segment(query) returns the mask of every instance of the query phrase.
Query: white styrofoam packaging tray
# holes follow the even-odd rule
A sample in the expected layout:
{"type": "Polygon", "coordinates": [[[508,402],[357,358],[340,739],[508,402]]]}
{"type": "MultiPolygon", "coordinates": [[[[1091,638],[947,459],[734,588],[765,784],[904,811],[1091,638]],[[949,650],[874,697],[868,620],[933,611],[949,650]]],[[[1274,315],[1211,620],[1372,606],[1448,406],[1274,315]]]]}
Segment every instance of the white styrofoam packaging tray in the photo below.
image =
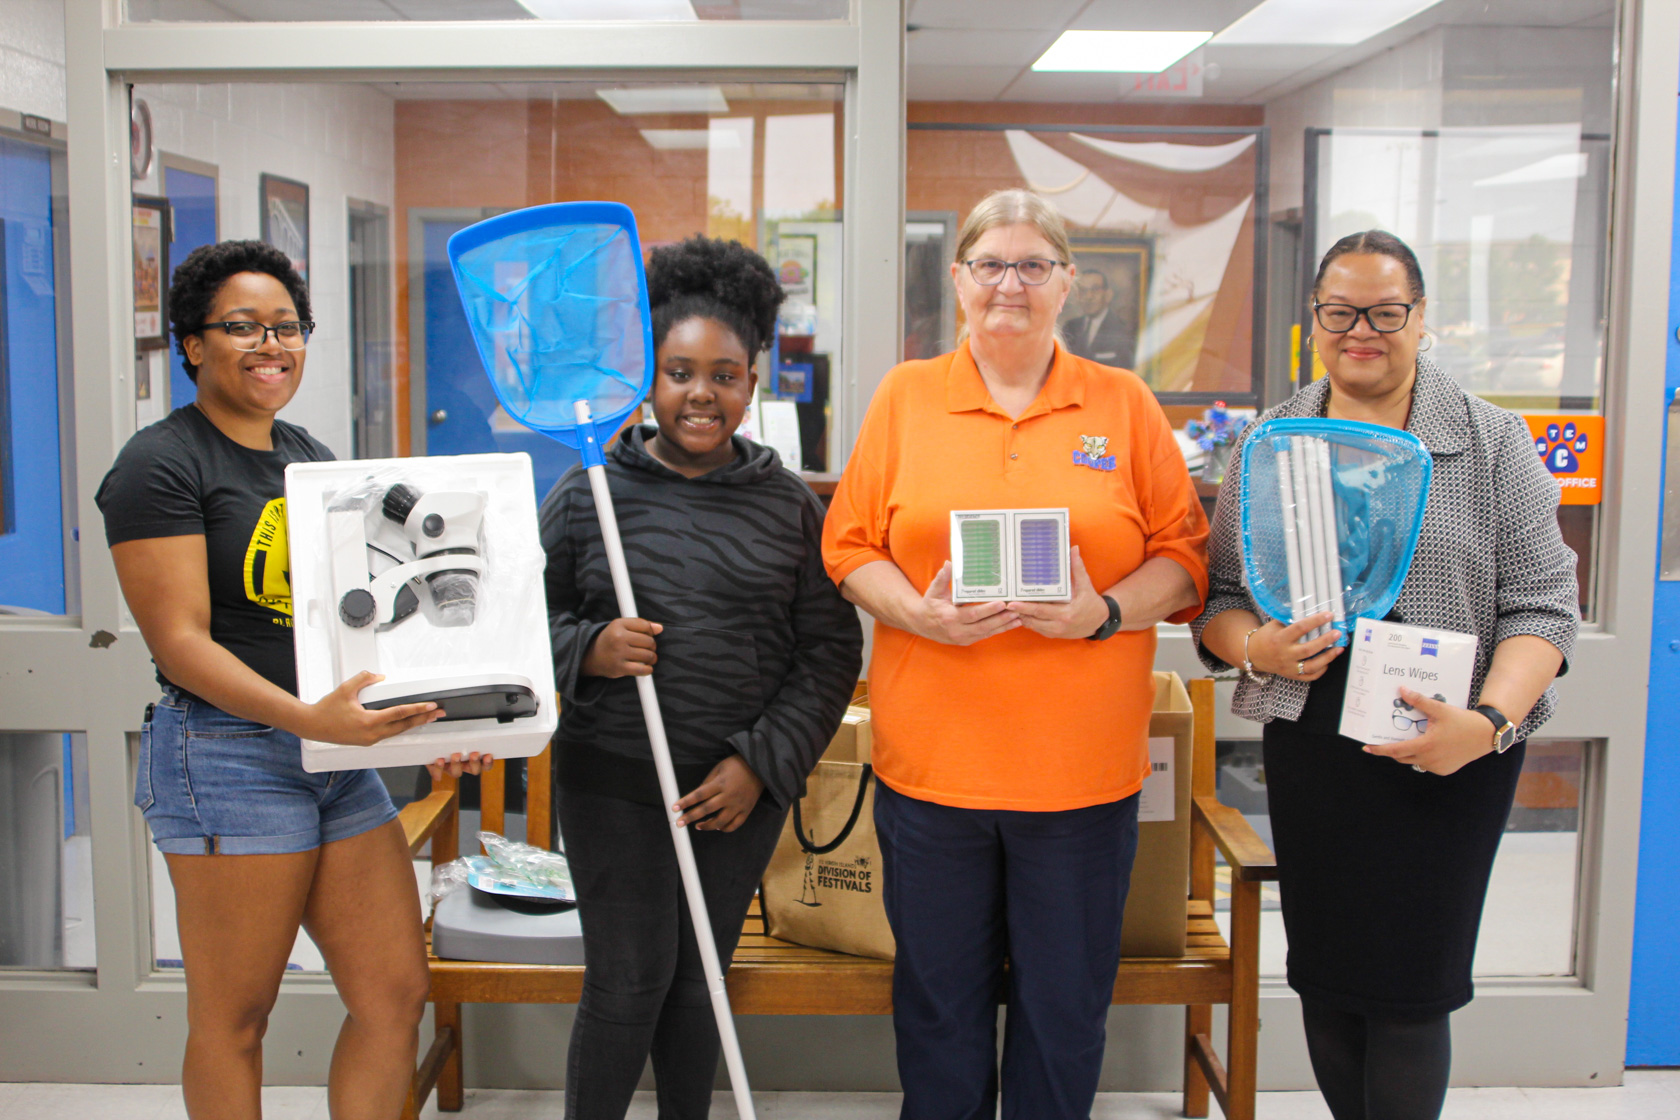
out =
{"type": "Polygon", "coordinates": [[[1398,697],[1402,686],[1460,707],[1467,707],[1477,645],[1475,635],[1359,618],[1350,642],[1348,676],[1339,734],[1367,744],[1397,743],[1415,738],[1423,732],[1401,724],[1426,717],[1398,697]]]}
{"type": "Polygon", "coordinates": [[[333,627],[341,626],[334,589],[326,510],[334,495],[355,487],[398,479],[423,491],[469,491],[485,495],[481,554],[484,564],[471,626],[435,626],[423,610],[377,632],[379,670],[394,680],[404,673],[467,679],[479,677],[527,679],[537,699],[537,713],[499,724],[494,718],[440,721],[404,732],[372,746],[348,746],[304,740],[302,750],[304,770],[314,772],[421,764],[459,752],[491,753],[500,759],[540,754],[558,724],[543,575],[546,560],[539,539],[536,498],[529,456],[519,453],[302,463],[288,465],[285,476],[299,698],[314,704],[360,667],[338,673],[333,627]]]}

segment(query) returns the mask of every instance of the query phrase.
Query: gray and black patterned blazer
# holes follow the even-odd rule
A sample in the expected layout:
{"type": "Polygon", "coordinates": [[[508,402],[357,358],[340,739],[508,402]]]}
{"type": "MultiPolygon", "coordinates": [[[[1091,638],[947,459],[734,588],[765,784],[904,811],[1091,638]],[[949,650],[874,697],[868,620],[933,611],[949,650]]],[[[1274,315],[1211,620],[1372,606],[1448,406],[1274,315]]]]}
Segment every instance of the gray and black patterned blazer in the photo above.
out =
{"type": "MultiPolygon", "coordinates": [[[[1556,517],[1560,488],[1539,460],[1526,424],[1516,415],[1466,393],[1431,361],[1419,359],[1408,428],[1432,453],[1433,475],[1415,558],[1390,617],[1403,623],[1475,634],[1479,641],[1470,695],[1477,697],[1497,645],[1510,636],[1528,634],[1547,639],[1563,653],[1566,672],[1579,625],[1576,555],[1563,543],[1556,517]]],[[[1233,455],[1217,504],[1210,537],[1210,588],[1206,610],[1190,624],[1200,658],[1214,672],[1232,668],[1200,645],[1203,628],[1215,615],[1240,607],[1267,618],[1248,594],[1243,577],[1238,484],[1246,435],[1233,455]]],[[[1307,683],[1263,674],[1238,683],[1233,713],[1259,722],[1299,718],[1307,698],[1307,683]]],[[[1264,414],[1261,418],[1323,416],[1330,389],[1325,377],[1264,414]]],[[[1549,687],[1517,730],[1521,739],[1548,720],[1557,700],[1549,687]]]]}

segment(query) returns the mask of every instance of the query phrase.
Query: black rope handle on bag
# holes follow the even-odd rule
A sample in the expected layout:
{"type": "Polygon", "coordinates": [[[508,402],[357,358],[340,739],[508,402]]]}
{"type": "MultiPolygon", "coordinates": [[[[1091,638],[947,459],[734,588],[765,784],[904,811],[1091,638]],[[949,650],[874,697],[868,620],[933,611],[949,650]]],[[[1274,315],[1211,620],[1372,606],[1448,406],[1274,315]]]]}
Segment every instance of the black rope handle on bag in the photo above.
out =
{"type": "Polygon", "coordinates": [[[826,854],[836,849],[850,836],[860,816],[872,773],[872,765],[863,764],[857,794],[848,820],[833,841],[825,845],[818,846],[813,839],[806,839],[803,827],[799,799],[793,803],[792,812],[795,835],[802,849],[809,854],[815,855],[826,854]]]}

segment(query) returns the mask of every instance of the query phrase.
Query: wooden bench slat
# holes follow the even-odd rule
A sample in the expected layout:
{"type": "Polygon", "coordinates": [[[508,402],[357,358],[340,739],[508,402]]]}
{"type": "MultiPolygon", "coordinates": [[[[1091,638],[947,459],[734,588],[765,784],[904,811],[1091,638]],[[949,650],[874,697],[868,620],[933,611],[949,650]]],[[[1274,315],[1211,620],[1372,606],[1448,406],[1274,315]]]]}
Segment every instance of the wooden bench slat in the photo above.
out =
{"type": "MultiPolygon", "coordinates": [[[[1185,1114],[1206,1114],[1209,1092],[1241,1116],[1253,1116],[1258,914],[1257,882],[1276,878],[1275,859],[1240,814],[1216,801],[1212,680],[1197,680],[1190,687],[1193,722],[1191,868],[1185,914],[1186,950],[1182,957],[1121,959],[1112,994],[1113,1003],[1187,1006],[1185,1114]],[[1216,845],[1232,864],[1234,929],[1243,940],[1242,956],[1235,957],[1215,917],[1213,852],[1216,845]],[[1231,1006],[1228,1071],[1211,1051],[1211,1004],[1231,1006]]],[[[893,962],[854,957],[790,943],[769,936],[760,898],[752,899],[727,981],[732,1009],[742,1015],[890,1015],[893,962]]],[[[460,1108],[460,1003],[576,1003],[582,991],[583,966],[544,966],[431,959],[429,963],[440,1032],[413,1080],[403,1120],[414,1120],[435,1084],[444,1107],[460,1108]]],[[[427,799],[403,810],[405,834],[413,850],[432,836],[434,856],[453,854],[458,826],[454,800],[456,781],[445,779],[427,799]]],[[[528,820],[531,842],[545,844],[549,819],[549,753],[529,761],[528,820]]],[[[505,774],[500,765],[481,784],[488,828],[504,806],[505,774]]]]}

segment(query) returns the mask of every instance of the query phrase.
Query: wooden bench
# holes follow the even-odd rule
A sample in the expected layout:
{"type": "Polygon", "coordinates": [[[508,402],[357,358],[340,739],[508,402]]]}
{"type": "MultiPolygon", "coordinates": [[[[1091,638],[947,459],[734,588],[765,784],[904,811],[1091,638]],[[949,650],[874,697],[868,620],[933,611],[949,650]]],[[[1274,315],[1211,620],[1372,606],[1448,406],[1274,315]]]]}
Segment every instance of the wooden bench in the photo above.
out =
{"type": "MultiPolygon", "coordinates": [[[[1114,988],[1114,1004],[1185,1005],[1184,1116],[1207,1117],[1210,1091],[1229,1120],[1254,1120],[1258,1017],[1258,950],[1261,882],[1276,879],[1273,855],[1238,811],[1220,804],[1215,796],[1214,693],[1212,679],[1190,681],[1194,725],[1190,886],[1186,909],[1188,943],[1183,958],[1128,958],[1121,961],[1114,988]],[[1215,849],[1230,864],[1231,940],[1228,944],[1214,919],[1215,849]],[[1229,1027],[1223,1063],[1212,1042],[1214,1004],[1229,1006],[1229,1027]]],[[[736,1014],[815,1015],[891,1014],[891,963],[794,945],[767,936],[755,903],[726,981],[736,1014]]],[[[435,1086],[441,1111],[457,1111],[463,1106],[461,1007],[462,1003],[570,1003],[580,998],[583,968],[575,966],[543,966],[431,959],[435,1035],[414,1076],[403,1120],[414,1120],[435,1086]]],[[[403,808],[401,816],[411,850],[417,853],[431,839],[434,866],[459,850],[455,783],[446,779],[425,799],[403,808]]],[[[550,832],[550,758],[547,751],[528,762],[527,841],[546,848],[550,832]]],[[[500,833],[504,827],[505,769],[500,761],[482,780],[482,828],[500,833]]]]}

